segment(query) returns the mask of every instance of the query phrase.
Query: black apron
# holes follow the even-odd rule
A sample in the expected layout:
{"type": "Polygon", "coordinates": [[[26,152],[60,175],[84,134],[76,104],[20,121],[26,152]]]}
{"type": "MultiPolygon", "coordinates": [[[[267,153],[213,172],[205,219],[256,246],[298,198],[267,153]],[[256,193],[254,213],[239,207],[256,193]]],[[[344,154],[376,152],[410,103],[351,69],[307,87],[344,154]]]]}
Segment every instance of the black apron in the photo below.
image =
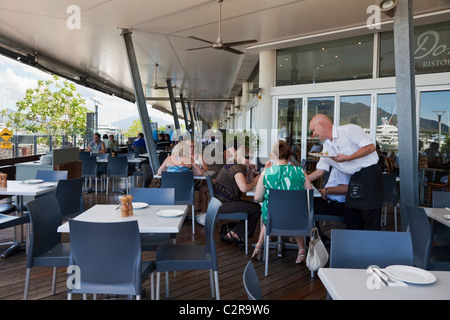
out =
{"type": "Polygon", "coordinates": [[[382,173],[378,165],[374,163],[374,165],[362,169],[352,175],[350,179],[346,196],[346,208],[349,208],[363,210],[370,210],[379,209],[382,207],[383,199],[383,182],[382,173]]]}

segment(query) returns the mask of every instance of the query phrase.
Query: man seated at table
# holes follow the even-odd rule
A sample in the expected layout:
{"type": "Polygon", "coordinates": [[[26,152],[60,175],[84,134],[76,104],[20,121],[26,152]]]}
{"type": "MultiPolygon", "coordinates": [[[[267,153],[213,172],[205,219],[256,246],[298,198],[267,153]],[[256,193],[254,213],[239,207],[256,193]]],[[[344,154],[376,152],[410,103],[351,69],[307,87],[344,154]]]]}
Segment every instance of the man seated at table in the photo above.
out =
{"type": "MultiPolygon", "coordinates": [[[[314,197],[314,214],[341,216],[345,217],[345,205],[346,195],[348,188],[348,184],[350,179],[350,175],[345,174],[335,168],[330,167],[329,178],[324,188],[318,190],[323,197],[314,197]]],[[[316,222],[322,242],[328,246],[331,240],[326,236],[323,233],[320,229],[318,221],[316,222]]]]}
{"type": "Polygon", "coordinates": [[[106,153],[106,149],[105,144],[101,139],[101,137],[99,133],[95,133],[94,136],[94,140],[90,142],[86,149],[86,151],[94,153],[106,153]]]}

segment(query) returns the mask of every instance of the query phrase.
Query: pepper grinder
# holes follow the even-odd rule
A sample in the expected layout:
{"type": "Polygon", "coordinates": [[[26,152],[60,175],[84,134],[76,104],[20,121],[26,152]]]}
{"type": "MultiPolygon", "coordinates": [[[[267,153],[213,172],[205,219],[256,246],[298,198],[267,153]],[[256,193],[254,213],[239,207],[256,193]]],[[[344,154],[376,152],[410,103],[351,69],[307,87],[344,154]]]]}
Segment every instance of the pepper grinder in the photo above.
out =
{"type": "Polygon", "coordinates": [[[128,203],[128,198],[125,196],[124,196],[120,198],[121,202],[121,217],[128,217],[128,210],[129,212],[128,203]]]}
{"type": "Polygon", "coordinates": [[[132,203],[133,197],[132,195],[128,195],[127,197],[128,201],[128,215],[131,216],[133,215],[133,207],[132,203]]]}
{"type": "Polygon", "coordinates": [[[7,188],[7,174],[5,173],[0,173],[0,179],[1,179],[0,183],[0,187],[5,188],[7,188]]]}

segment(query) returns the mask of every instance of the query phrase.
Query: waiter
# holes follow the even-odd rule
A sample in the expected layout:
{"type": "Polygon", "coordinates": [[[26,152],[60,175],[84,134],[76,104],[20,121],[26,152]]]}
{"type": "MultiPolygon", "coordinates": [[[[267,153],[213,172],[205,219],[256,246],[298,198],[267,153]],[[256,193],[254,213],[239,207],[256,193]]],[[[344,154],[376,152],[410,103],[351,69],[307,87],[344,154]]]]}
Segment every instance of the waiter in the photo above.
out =
{"type": "Polygon", "coordinates": [[[311,182],[320,177],[332,167],[342,172],[351,176],[346,196],[345,213],[346,224],[348,229],[380,230],[381,213],[383,193],[383,184],[382,173],[377,163],[379,158],[377,154],[375,145],[365,133],[361,127],[351,124],[340,126],[333,126],[329,117],[323,114],[318,114],[310,121],[310,129],[315,136],[324,141],[322,152],[335,156],[328,158],[323,156],[317,164],[316,169],[310,176],[311,182]]]}

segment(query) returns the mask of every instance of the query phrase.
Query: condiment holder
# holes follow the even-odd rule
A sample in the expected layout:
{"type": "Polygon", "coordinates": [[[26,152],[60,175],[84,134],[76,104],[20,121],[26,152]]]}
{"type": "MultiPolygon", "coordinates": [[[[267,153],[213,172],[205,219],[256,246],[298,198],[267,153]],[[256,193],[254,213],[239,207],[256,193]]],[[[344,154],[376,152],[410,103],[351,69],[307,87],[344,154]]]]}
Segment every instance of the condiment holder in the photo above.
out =
{"type": "Polygon", "coordinates": [[[133,196],[129,195],[127,196],[123,196],[120,198],[121,202],[121,217],[125,217],[132,216],[133,214],[133,208],[132,204],[133,196]]]}
{"type": "Polygon", "coordinates": [[[0,173],[0,187],[3,188],[7,188],[7,174],[5,173],[0,173]]]}

